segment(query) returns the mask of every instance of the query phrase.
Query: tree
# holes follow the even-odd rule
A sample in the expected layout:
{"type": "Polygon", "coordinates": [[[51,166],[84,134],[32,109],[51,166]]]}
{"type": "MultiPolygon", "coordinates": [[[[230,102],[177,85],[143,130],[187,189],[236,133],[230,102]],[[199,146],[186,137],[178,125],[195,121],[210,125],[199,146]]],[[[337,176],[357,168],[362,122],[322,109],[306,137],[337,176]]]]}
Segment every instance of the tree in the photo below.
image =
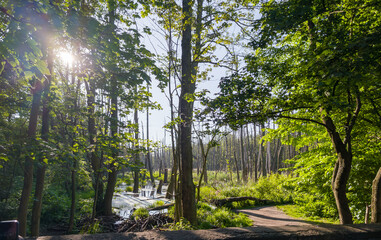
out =
{"type": "MultiPolygon", "coordinates": [[[[25,80],[31,80],[32,86],[32,94],[33,98],[30,112],[29,123],[27,134],[28,139],[26,144],[32,149],[36,147],[36,135],[41,96],[43,91],[43,83],[46,76],[51,74],[47,67],[47,63],[44,62],[41,49],[46,49],[48,46],[43,44],[44,38],[49,38],[49,36],[45,36],[44,27],[49,29],[50,25],[49,19],[45,13],[41,4],[27,1],[14,1],[1,9],[9,18],[6,27],[6,34],[1,42],[2,49],[1,53],[3,61],[1,65],[9,63],[18,75],[25,80]],[[14,42],[21,43],[18,47],[14,42]]],[[[25,236],[26,234],[28,204],[30,195],[32,190],[33,178],[33,160],[37,153],[33,150],[28,152],[25,159],[24,176],[24,183],[19,206],[18,215],[18,219],[20,223],[20,235],[25,236]]]]}
{"type": "Polygon", "coordinates": [[[193,116],[193,95],[195,91],[195,80],[192,76],[192,57],[191,52],[192,48],[191,44],[192,36],[191,30],[192,2],[188,0],[183,0],[182,5],[183,20],[182,21],[183,25],[181,45],[182,52],[181,65],[182,72],[181,77],[181,92],[179,100],[179,115],[181,120],[179,130],[179,148],[181,165],[180,163],[181,198],[182,202],[182,214],[184,218],[188,220],[191,224],[195,224],[197,220],[196,215],[195,190],[192,175],[193,170],[192,151],[192,123],[191,123],[193,116]]]}
{"type": "Polygon", "coordinates": [[[261,7],[262,17],[254,22],[255,28],[257,34],[251,44],[256,52],[247,56],[247,68],[239,74],[223,79],[220,84],[221,92],[214,104],[221,112],[224,119],[234,126],[255,120],[262,121],[268,118],[278,119],[283,118],[316,124],[324,127],[329,135],[332,145],[337,157],[332,177],[332,187],[340,220],[342,224],[352,223],[352,217],[346,193],[347,182],[350,174],[353,156],[352,139],[353,130],[358,126],[357,121],[363,105],[363,97],[367,89],[375,86],[374,72],[379,70],[379,64],[374,64],[368,68],[368,60],[375,59],[378,55],[369,53],[378,49],[379,41],[373,37],[379,34],[376,30],[380,28],[380,21],[374,17],[373,8],[374,1],[369,2],[361,1],[354,2],[346,1],[340,4],[335,2],[288,1],[286,2],[262,2],[261,7]],[[352,9],[362,9],[363,13],[356,15],[352,9]],[[368,25],[371,21],[375,26],[368,32],[368,25]]]}

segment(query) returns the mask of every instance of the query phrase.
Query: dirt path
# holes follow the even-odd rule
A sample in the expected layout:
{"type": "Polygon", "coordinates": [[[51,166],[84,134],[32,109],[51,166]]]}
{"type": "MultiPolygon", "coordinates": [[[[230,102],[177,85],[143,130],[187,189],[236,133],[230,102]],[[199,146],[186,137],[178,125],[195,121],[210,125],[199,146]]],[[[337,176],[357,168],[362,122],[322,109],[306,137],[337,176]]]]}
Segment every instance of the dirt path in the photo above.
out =
{"type": "Polygon", "coordinates": [[[237,211],[246,214],[252,221],[253,219],[253,225],[256,226],[293,226],[310,225],[310,224],[302,220],[296,219],[291,217],[287,215],[281,210],[274,206],[263,206],[265,207],[260,207],[249,209],[245,209],[239,210],[237,211]]]}
{"type": "Polygon", "coordinates": [[[324,240],[328,239],[337,240],[355,240],[359,239],[366,240],[381,240],[381,225],[333,225],[325,224],[315,225],[309,224],[301,220],[295,219],[287,215],[282,211],[275,207],[260,207],[258,208],[240,210],[238,211],[248,215],[254,222],[253,227],[239,228],[232,228],[205,230],[185,231],[150,231],[134,233],[112,233],[88,235],[73,235],[49,236],[39,237],[37,240],[134,240],[234,240],[247,240],[260,239],[275,240],[298,239],[324,240]]]}

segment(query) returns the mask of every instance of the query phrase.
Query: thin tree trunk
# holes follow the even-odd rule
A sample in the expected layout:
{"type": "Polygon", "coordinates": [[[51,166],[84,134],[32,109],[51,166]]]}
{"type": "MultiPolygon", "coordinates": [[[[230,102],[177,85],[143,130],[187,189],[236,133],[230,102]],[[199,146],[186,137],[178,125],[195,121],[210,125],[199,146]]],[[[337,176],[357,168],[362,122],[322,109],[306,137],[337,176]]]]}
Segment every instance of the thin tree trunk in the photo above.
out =
{"type": "Polygon", "coordinates": [[[381,223],[381,167],[380,167],[377,174],[376,175],[375,179],[373,180],[372,189],[371,211],[371,222],[374,223],[381,223]]]}
{"type": "MultiPolygon", "coordinates": [[[[257,182],[258,178],[258,159],[256,155],[255,157],[255,153],[253,156],[254,160],[254,181],[257,182]]],[[[256,127],[254,123],[254,141],[253,145],[254,143],[253,149],[254,147],[254,151],[256,151],[257,147],[257,140],[256,127]]],[[[259,152],[258,155],[259,157],[259,152]]]]}
{"type": "MultiPolygon", "coordinates": [[[[138,193],[139,191],[139,173],[140,171],[138,167],[141,163],[140,164],[139,154],[137,151],[137,146],[133,147],[135,148],[134,159],[135,169],[133,173],[134,175],[133,193],[138,193]]],[[[138,112],[137,108],[135,108],[134,113],[134,124],[136,125],[135,134],[135,141],[138,141],[139,135],[139,129],[138,116],[138,112]]],[[[134,143],[137,144],[137,143],[138,142],[134,143]]]]}
{"type": "Polygon", "coordinates": [[[199,145],[201,149],[202,161],[203,159],[202,165],[201,176],[200,174],[199,182],[197,188],[197,202],[201,201],[200,200],[200,190],[202,182],[203,177],[206,173],[206,168],[207,156],[209,149],[205,152],[204,146],[202,141],[200,137],[199,139],[199,145]]]}
{"type": "MultiPolygon", "coordinates": [[[[18,210],[19,234],[24,237],[26,236],[27,217],[28,207],[29,198],[32,190],[33,176],[33,160],[31,156],[31,152],[28,152],[25,159],[24,168],[24,179],[22,192],[18,210]]],[[[33,89],[33,97],[30,116],[29,119],[29,123],[27,135],[28,139],[28,144],[32,146],[35,142],[35,138],[37,126],[38,116],[40,105],[42,86],[41,82],[37,79],[33,89]]]]}
{"type": "Polygon", "coordinates": [[[263,157],[263,142],[262,138],[264,134],[262,130],[263,130],[264,126],[262,124],[259,130],[259,138],[260,138],[259,142],[259,146],[258,161],[261,165],[262,171],[262,177],[265,177],[267,172],[266,169],[266,158],[263,157]]]}
{"type": "Polygon", "coordinates": [[[240,139],[241,151],[241,155],[242,173],[242,178],[243,182],[247,182],[248,180],[248,176],[247,167],[245,159],[244,139],[243,128],[243,126],[241,126],[240,133],[240,139]]]}
{"type": "MultiPolygon", "coordinates": [[[[146,128],[147,134],[147,156],[146,154],[147,165],[150,175],[150,179],[153,186],[154,188],[155,186],[155,182],[153,174],[151,158],[149,139],[149,108],[147,105],[147,109],[146,118],[147,124],[146,128]]],[[[147,82],[147,91],[149,91],[149,86],[147,82]]]]}
{"type": "Polygon", "coordinates": [[[74,227],[75,210],[76,206],[76,185],[77,185],[76,181],[76,177],[77,161],[74,159],[73,158],[74,164],[73,162],[73,167],[71,171],[71,202],[70,213],[69,222],[68,233],[71,233],[74,227]]]}
{"type": "MultiPolygon", "coordinates": [[[[104,198],[104,213],[107,217],[108,216],[112,215],[112,200],[115,189],[116,182],[117,176],[117,169],[115,163],[116,159],[118,155],[117,150],[118,152],[118,146],[115,146],[112,150],[112,154],[113,160],[110,162],[107,182],[107,186],[104,198]]],[[[111,123],[110,127],[111,131],[111,135],[113,138],[117,137],[118,129],[118,98],[116,94],[117,90],[116,87],[116,83],[113,83],[113,93],[111,99],[111,123]]],[[[114,78],[113,82],[117,80],[115,79],[114,78]]]]}
{"type": "Polygon", "coordinates": [[[236,167],[237,177],[237,182],[240,182],[240,177],[239,170],[238,161],[236,156],[236,152],[234,150],[234,159],[236,167]]]}
{"type": "MultiPolygon", "coordinates": [[[[118,155],[119,149],[115,140],[114,147],[111,148],[112,154],[111,152],[112,159],[109,164],[108,171],[107,185],[103,203],[104,205],[104,215],[108,216],[112,215],[112,200],[115,189],[116,182],[117,176],[117,169],[115,161],[118,155]]],[[[118,80],[114,74],[110,79],[111,89],[110,93],[111,95],[111,116],[110,125],[111,135],[113,139],[117,138],[118,130],[118,83],[117,85],[118,80]]],[[[115,20],[115,15],[117,4],[116,0],[109,0],[108,6],[110,7],[109,12],[109,26],[110,30],[109,30],[111,34],[116,31],[115,20]]],[[[117,40],[114,39],[109,39],[113,42],[117,40]]],[[[112,52],[109,56],[111,57],[112,52]]]]}
{"type": "Polygon", "coordinates": [[[101,181],[101,158],[97,154],[96,141],[97,133],[94,114],[95,114],[94,106],[95,108],[95,100],[96,90],[95,83],[94,79],[89,79],[88,84],[86,81],[87,98],[88,120],[88,125],[89,143],[91,147],[91,151],[89,153],[89,157],[91,165],[93,172],[93,187],[95,192],[94,197],[92,210],[92,214],[91,218],[93,219],[101,212],[103,207],[100,200],[102,199],[103,191],[103,185],[101,181]]]}
{"type": "MultiPolygon", "coordinates": [[[[47,166],[43,159],[47,156],[40,156],[39,163],[40,161],[40,166],[37,170],[36,175],[36,179],[35,192],[33,201],[32,216],[31,232],[31,236],[39,236],[40,221],[42,204],[42,200],[44,185],[46,167],[47,166]]],[[[49,127],[49,117],[50,109],[48,105],[49,98],[50,86],[52,80],[53,66],[53,60],[50,52],[47,59],[47,61],[49,70],[51,74],[47,76],[47,80],[44,84],[43,105],[42,120],[41,137],[43,141],[48,141],[49,127]]]]}

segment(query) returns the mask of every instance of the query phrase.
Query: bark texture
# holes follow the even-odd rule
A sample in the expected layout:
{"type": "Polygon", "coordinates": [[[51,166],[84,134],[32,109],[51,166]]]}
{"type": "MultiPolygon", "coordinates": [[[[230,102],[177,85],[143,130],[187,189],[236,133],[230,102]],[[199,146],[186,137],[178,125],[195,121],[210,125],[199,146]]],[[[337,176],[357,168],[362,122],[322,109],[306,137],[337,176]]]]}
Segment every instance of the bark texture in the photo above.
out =
{"type": "Polygon", "coordinates": [[[324,117],[323,120],[332,142],[335,150],[337,154],[337,159],[335,165],[331,184],[335,199],[341,225],[342,224],[351,224],[353,223],[351,211],[350,210],[346,193],[346,187],[351,169],[352,157],[351,152],[347,150],[346,145],[345,145],[336,129],[335,125],[330,117],[324,117]]]}
{"type": "MultiPolygon", "coordinates": [[[[33,176],[33,160],[31,156],[30,157],[31,152],[28,152],[25,160],[24,167],[24,177],[23,188],[18,211],[19,230],[19,234],[24,237],[26,236],[27,216],[29,198],[32,190],[33,176]]],[[[36,133],[38,117],[38,114],[40,106],[41,94],[42,90],[42,86],[41,81],[37,80],[33,89],[33,97],[30,116],[29,118],[29,122],[27,135],[28,139],[27,140],[27,144],[31,146],[34,144],[36,133]]]]}
{"type": "MultiPolygon", "coordinates": [[[[47,166],[43,159],[44,156],[39,156],[39,166],[37,170],[36,177],[35,193],[34,195],[32,212],[31,235],[34,236],[39,236],[40,222],[42,203],[43,192],[44,186],[45,174],[47,166]]],[[[50,114],[49,99],[50,86],[52,81],[53,67],[53,60],[51,51],[48,51],[47,62],[48,70],[49,68],[50,75],[46,75],[47,79],[44,83],[43,105],[42,118],[41,137],[44,141],[48,141],[49,127],[49,118],[50,114]]]]}
{"type": "Polygon", "coordinates": [[[182,0],[183,14],[183,20],[182,43],[181,41],[182,49],[182,63],[181,61],[182,68],[181,91],[179,102],[179,112],[181,120],[180,129],[180,137],[179,141],[180,147],[180,152],[181,186],[180,186],[183,217],[188,220],[191,224],[195,224],[197,220],[196,217],[195,188],[193,181],[192,172],[193,167],[192,160],[193,160],[192,153],[192,123],[191,123],[193,115],[193,102],[192,97],[195,91],[195,81],[192,76],[192,60],[191,52],[192,48],[191,43],[192,36],[191,31],[192,1],[188,0],[182,0]]]}
{"type": "Polygon", "coordinates": [[[374,180],[373,179],[372,190],[371,210],[371,222],[374,223],[381,223],[381,167],[380,167],[376,176],[374,180]]]}

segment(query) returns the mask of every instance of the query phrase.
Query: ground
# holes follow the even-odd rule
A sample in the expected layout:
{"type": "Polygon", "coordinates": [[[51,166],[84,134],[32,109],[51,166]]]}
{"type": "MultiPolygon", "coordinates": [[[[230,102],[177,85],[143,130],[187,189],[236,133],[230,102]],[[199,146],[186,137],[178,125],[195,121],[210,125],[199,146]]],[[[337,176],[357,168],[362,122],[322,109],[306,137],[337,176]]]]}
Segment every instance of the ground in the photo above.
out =
{"type": "Polygon", "coordinates": [[[245,214],[249,216],[249,218],[253,221],[253,225],[256,226],[294,226],[309,225],[308,223],[302,220],[296,219],[291,217],[287,215],[281,210],[274,206],[265,206],[263,207],[259,207],[250,209],[246,209],[238,210],[240,212],[245,214]]]}
{"type": "Polygon", "coordinates": [[[151,231],[135,233],[111,233],[105,234],[83,235],[44,236],[37,239],[40,240],[78,240],[82,239],[91,240],[101,239],[110,240],[187,240],[201,239],[203,240],[232,239],[269,239],[273,240],[288,239],[326,239],[339,240],[358,239],[381,240],[381,225],[330,225],[326,224],[322,225],[313,225],[297,219],[292,218],[288,216],[280,210],[273,206],[269,207],[263,207],[250,209],[238,210],[248,215],[254,222],[253,227],[239,228],[232,228],[205,230],[185,231],[151,231]]]}

